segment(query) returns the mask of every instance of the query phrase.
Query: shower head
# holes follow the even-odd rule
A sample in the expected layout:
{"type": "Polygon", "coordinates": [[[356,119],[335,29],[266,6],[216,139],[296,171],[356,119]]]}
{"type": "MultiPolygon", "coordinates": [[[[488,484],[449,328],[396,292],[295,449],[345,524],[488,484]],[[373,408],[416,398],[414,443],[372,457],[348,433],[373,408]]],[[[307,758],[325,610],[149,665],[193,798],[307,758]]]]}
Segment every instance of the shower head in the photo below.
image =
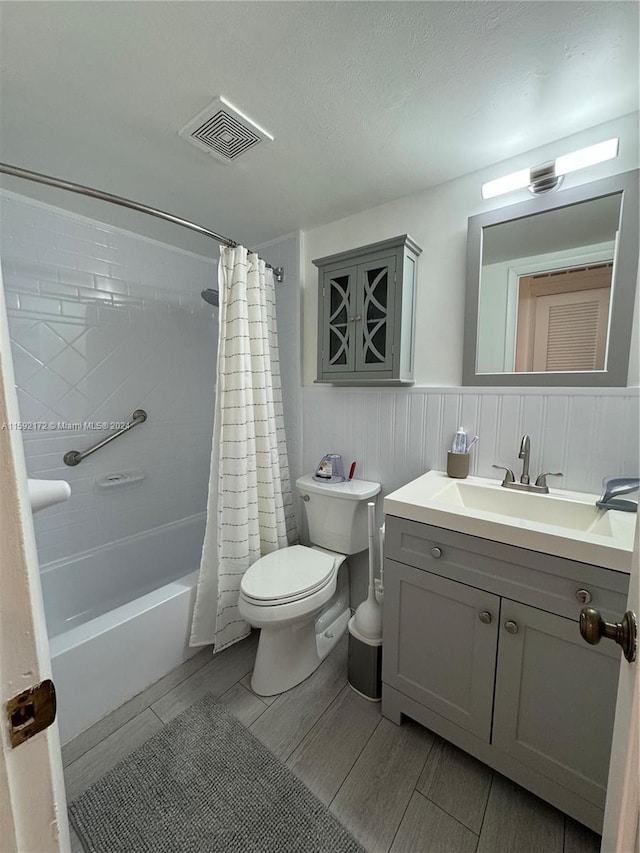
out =
{"type": "Polygon", "coordinates": [[[202,291],[201,294],[202,298],[208,303],[215,307],[219,307],[219,295],[218,291],[211,288],[209,288],[202,291]]]}

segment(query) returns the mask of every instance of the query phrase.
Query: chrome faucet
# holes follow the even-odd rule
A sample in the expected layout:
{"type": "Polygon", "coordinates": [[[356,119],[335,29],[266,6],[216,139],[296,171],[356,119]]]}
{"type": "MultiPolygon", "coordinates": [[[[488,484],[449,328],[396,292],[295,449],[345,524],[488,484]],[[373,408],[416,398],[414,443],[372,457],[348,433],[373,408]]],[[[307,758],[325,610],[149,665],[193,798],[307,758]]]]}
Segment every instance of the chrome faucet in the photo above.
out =
{"type": "Polygon", "coordinates": [[[529,470],[530,446],[530,439],[529,435],[524,435],[521,441],[521,446],[518,458],[523,460],[523,465],[522,474],[519,483],[528,485],[530,483],[529,470]]]}
{"type": "Polygon", "coordinates": [[[600,499],[595,505],[602,509],[615,509],[625,511],[634,512],[638,512],[638,501],[620,499],[620,495],[627,494],[640,489],[640,477],[608,477],[603,480],[604,493],[600,499]]]}
{"type": "Polygon", "coordinates": [[[501,485],[506,488],[519,490],[543,494],[549,494],[549,489],[546,480],[546,476],[563,476],[563,473],[546,472],[539,475],[536,479],[535,484],[531,485],[529,473],[530,449],[530,436],[525,434],[522,438],[518,458],[523,459],[523,466],[520,481],[516,482],[514,473],[510,468],[494,464],[493,467],[501,469],[505,471],[505,475],[501,485]]]}

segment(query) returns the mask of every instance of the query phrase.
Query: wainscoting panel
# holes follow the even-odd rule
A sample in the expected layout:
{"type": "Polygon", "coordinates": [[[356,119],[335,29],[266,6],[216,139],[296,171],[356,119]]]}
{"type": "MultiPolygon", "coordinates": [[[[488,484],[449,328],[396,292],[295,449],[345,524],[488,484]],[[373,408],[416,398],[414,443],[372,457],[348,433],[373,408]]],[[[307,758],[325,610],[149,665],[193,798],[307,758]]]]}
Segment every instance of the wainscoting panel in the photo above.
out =
{"type": "Polygon", "coordinates": [[[520,439],[527,432],[531,437],[531,472],[534,477],[543,471],[562,471],[563,478],[550,478],[550,486],[599,494],[603,477],[613,474],[637,474],[639,470],[640,419],[639,414],[639,389],[480,389],[446,388],[371,389],[311,386],[303,388],[303,466],[310,472],[324,453],[336,452],[344,455],[345,466],[357,460],[356,477],[382,482],[384,495],[430,469],[445,470],[447,453],[458,425],[471,435],[479,434],[479,441],[472,453],[470,474],[500,478],[500,472],[492,468],[493,463],[511,467],[518,477],[522,466],[518,458],[520,439]]]}

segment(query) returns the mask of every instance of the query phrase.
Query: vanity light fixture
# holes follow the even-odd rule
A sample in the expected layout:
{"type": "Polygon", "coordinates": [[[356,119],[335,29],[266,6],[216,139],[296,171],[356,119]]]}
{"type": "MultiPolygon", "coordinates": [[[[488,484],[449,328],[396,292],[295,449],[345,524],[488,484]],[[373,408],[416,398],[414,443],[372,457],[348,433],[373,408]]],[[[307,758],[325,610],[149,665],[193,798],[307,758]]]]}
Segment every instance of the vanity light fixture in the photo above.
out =
{"type": "Polygon", "coordinates": [[[565,174],[614,158],[618,155],[619,138],[613,138],[559,157],[554,161],[518,171],[501,178],[482,184],[482,198],[487,199],[518,189],[526,187],[536,196],[557,189],[561,184],[565,174]]]}

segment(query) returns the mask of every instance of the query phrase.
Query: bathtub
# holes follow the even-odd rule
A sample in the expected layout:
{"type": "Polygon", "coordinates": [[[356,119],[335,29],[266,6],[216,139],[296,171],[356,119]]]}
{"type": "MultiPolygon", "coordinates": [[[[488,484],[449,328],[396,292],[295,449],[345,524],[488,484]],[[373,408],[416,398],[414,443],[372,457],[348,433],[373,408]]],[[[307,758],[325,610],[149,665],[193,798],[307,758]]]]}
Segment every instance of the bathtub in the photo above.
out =
{"type": "Polygon", "coordinates": [[[200,650],[188,647],[188,641],[205,525],[205,515],[201,514],[148,531],[73,557],[44,565],[40,571],[54,678],[58,700],[58,717],[61,740],[64,744],[200,650]]]}

